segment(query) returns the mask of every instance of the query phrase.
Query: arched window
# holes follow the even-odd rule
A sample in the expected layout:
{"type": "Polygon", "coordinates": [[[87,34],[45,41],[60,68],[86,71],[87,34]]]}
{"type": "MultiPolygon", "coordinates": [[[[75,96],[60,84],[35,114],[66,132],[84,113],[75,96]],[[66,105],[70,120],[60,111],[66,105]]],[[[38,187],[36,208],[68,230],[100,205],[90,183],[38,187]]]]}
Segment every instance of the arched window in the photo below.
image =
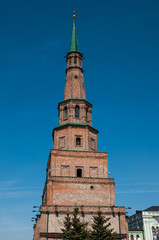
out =
{"type": "Polygon", "coordinates": [[[65,107],[64,110],[64,120],[67,120],[67,107],[65,107]]]}
{"type": "Polygon", "coordinates": [[[80,146],[81,144],[81,139],[82,138],[78,137],[76,139],[76,146],[80,146]]]}
{"type": "Polygon", "coordinates": [[[131,240],[134,240],[134,236],[132,234],[130,237],[131,240]]]}
{"type": "Polygon", "coordinates": [[[140,240],[140,236],[138,234],[136,237],[136,240],[140,240]]]}
{"type": "Polygon", "coordinates": [[[75,56],[74,58],[74,62],[76,65],[77,61],[77,56],[75,56]]]}
{"type": "Polygon", "coordinates": [[[77,169],[77,177],[82,177],[82,169],[77,169]]]}
{"type": "Polygon", "coordinates": [[[157,240],[159,240],[159,227],[156,227],[156,232],[157,240]]]}
{"type": "Polygon", "coordinates": [[[152,232],[153,240],[156,240],[156,230],[153,225],[152,230],[152,232]]]}
{"type": "Polygon", "coordinates": [[[78,105],[76,106],[75,107],[75,117],[78,118],[79,118],[80,113],[80,109],[78,105]]]}

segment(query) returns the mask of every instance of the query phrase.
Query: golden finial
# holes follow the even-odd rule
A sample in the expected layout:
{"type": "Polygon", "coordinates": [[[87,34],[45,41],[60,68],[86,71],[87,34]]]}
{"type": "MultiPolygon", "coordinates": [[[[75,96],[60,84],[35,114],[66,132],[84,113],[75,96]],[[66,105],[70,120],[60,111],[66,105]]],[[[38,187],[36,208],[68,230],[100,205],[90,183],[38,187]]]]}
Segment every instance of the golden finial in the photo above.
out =
{"type": "Polygon", "coordinates": [[[73,12],[73,18],[77,17],[75,15],[75,13],[76,9],[74,9],[73,12]]]}

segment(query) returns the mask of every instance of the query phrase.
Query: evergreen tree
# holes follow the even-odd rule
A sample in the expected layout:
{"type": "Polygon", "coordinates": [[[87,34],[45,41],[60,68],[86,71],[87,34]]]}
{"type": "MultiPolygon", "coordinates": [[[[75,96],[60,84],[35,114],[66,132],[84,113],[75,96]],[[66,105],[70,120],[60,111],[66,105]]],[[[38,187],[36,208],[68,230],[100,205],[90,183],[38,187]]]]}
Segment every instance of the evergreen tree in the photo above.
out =
{"type": "Polygon", "coordinates": [[[66,217],[65,218],[64,225],[64,229],[62,229],[63,233],[63,240],[89,240],[89,233],[87,229],[87,223],[81,222],[79,216],[78,218],[79,210],[77,207],[75,207],[73,212],[73,216],[71,220],[68,213],[66,217]]]}
{"type": "Polygon", "coordinates": [[[114,240],[115,238],[115,233],[113,233],[113,229],[110,229],[110,225],[111,225],[109,222],[110,218],[105,218],[107,217],[102,216],[102,212],[99,210],[96,217],[95,215],[93,218],[94,221],[92,225],[91,238],[90,236],[91,240],[114,240]]]}
{"type": "Polygon", "coordinates": [[[71,225],[71,219],[69,215],[69,212],[67,212],[67,214],[65,218],[64,225],[64,229],[62,229],[63,233],[63,239],[65,240],[70,239],[69,236],[71,231],[71,227],[72,223],[71,225]]]}

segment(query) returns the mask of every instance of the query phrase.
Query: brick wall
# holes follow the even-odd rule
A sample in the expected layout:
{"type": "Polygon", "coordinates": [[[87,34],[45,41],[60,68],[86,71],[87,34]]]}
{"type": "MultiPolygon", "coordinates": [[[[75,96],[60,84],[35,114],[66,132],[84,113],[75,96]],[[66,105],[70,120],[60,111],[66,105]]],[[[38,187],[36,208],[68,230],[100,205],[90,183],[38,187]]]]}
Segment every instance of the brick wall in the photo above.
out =
{"type": "Polygon", "coordinates": [[[68,125],[55,129],[54,128],[53,137],[54,141],[53,142],[53,149],[73,150],[84,151],[98,151],[98,131],[88,126],[68,125]],[[80,145],[76,145],[76,138],[80,138],[82,140],[81,141],[80,145]],[[93,144],[92,142],[93,140],[93,144]]]}

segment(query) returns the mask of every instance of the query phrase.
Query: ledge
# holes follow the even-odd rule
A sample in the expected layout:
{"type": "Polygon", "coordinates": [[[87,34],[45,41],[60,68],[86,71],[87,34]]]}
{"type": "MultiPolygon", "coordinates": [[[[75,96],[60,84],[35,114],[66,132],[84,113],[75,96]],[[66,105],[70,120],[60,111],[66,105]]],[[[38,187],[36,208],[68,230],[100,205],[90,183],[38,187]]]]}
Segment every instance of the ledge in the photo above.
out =
{"type": "Polygon", "coordinates": [[[71,66],[73,67],[68,67],[66,70],[66,74],[68,70],[75,68],[80,69],[82,72],[83,74],[84,70],[80,67],[78,66],[71,66]]]}
{"type": "Polygon", "coordinates": [[[76,205],[41,205],[40,208],[40,212],[46,214],[47,212],[51,213],[55,213],[56,212],[65,214],[69,210],[70,213],[72,213],[75,207],[79,208],[79,215],[82,211],[86,214],[95,214],[98,210],[100,208],[103,214],[112,214],[112,212],[116,214],[118,216],[119,211],[120,213],[120,214],[125,216],[125,207],[121,206],[117,206],[111,205],[113,206],[99,205],[78,205],[74,204],[76,205]]]}
{"type": "Polygon", "coordinates": [[[108,152],[103,152],[95,151],[91,150],[93,151],[82,150],[78,150],[64,149],[57,149],[53,148],[55,149],[51,149],[50,153],[51,155],[52,151],[60,151],[64,152],[65,151],[73,152],[77,153],[75,152],[79,153],[83,153],[81,152],[85,153],[89,153],[96,154],[99,155],[97,154],[102,154],[106,155],[104,154],[108,155],[108,152]]]}
{"type": "Polygon", "coordinates": [[[70,56],[72,53],[79,54],[82,58],[83,56],[83,54],[78,51],[79,52],[75,51],[70,51],[72,52],[68,52],[66,56],[67,59],[69,54],[70,56]]]}
{"type": "Polygon", "coordinates": [[[83,184],[87,183],[88,184],[98,184],[100,183],[108,185],[107,184],[115,185],[114,179],[112,178],[99,178],[83,177],[79,178],[77,177],[61,176],[48,176],[47,178],[47,182],[51,181],[56,182],[72,183],[83,184]]]}
{"type": "MultiPolygon", "coordinates": [[[[62,238],[63,234],[61,233],[57,233],[51,232],[47,233],[45,232],[41,232],[40,235],[41,238],[46,238],[46,237],[54,239],[61,239],[62,240],[62,238]]],[[[127,238],[127,234],[116,234],[115,237],[116,240],[121,239],[126,239],[127,238]]]]}
{"type": "Polygon", "coordinates": [[[97,132],[95,133],[99,133],[99,131],[88,124],[86,123],[81,123],[70,122],[56,126],[53,130],[54,131],[56,129],[61,128],[67,126],[81,126],[88,127],[94,130],[95,131],[97,132]]]}
{"type": "Polygon", "coordinates": [[[81,98],[69,98],[64,100],[60,102],[59,101],[58,107],[59,105],[60,104],[64,102],[66,102],[72,100],[83,101],[87,103],[92,107],[92,104],[85,99],[81,98]]]}

